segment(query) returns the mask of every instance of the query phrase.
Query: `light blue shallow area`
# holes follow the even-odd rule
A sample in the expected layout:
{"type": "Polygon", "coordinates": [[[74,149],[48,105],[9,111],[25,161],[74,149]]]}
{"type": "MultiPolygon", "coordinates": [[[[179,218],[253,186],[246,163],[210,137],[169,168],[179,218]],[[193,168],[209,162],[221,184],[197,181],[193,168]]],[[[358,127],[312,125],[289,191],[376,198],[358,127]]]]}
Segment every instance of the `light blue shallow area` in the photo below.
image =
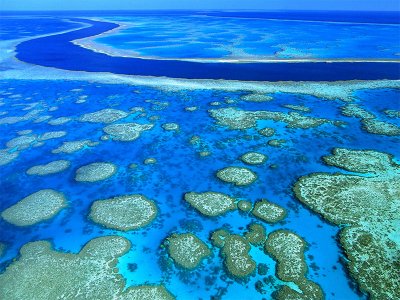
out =
{"type": "Polygon", "coordinates": [[[48,16],[42,16],[40,17],[32,15],[22,15],[18,16],[14,15],[2,15],[0,19],[0,41],[9,40],[31,37],[31,36],[48,34],[72,29],[81,27],[82,25],[75,23],[69,22],[62,18],[56,18],[48,16]]]}
{"type": "Polygon", "coordinates": [[[389,25],[381,24],[351,23],[308,21],[256,19],[194,15],[190,16],[109,16],[105,18],[111,21],[121,22],[128,26],[117,33],[95,39],[98,44],[107,46],[135,56],[170,58],[209,58],[242,59],[378,59],[399,59],[400,47],[398,40],[400,25],[396,24],[389,25]]]}
{"type": "MultiPolygon", "coordinates": [[[[22,151],[18,159],[1,168],[0,192],[2,197],[0,211],[39,189],[50,188],[63,192],[68,197],[69,207],[49,221],[31,227],[19,228],[0,220],[0,240],[8,245],[6,255],[0,260],[2,270],[16,257],[21,246],[30,241],[50,239],[57,250],[76,252],[93,237],[117,234],[128,238],[134,247],[119,262],[120,271],[130,285],[163,283],[179,299],[192,299],[193,295],[204,300],[219,295],[224,299],[268,299],[277,286],[264,285],[264,295],[256,291],[255,284],[266,276],[254,275],[245,283],[236,282],[225,273],[218,249],[212,248],[213,256],[204,262],[200,268],[190,272],[177,269],[160,246],[166,237],[175,232],[193,232],[211,247],[209,237],[212,231],[224,227],[241,235],[249,223],[255,222],[265,225],[268,232],[283,228],[292,230],[304,238],[309,244],[306,254],[310,278],[320,284],[328,299],[365,299],[357,293],[342,264],[343,254],[336,241],[337,227],[330,225],[304,207],[293,197],[291,186],[300,176],[316,172],[339,172],[337,168],[322,165],[321,157],[329,154],[333,147],[346,147],[354,149],[372,149],[390,153],[399,158],[399,138],[368,134],[361,129],[358,119],[340,116],[341,100],[329,101],[306,95],[277,93],[271,102],[255,103],[242,101],[240,97],[248,93],[205,90],[166,91],[140,86],[112,85],[74,81],[28,81],[4,80],[0,83],[1,110],[8,113],[1,117],[25,115],[28,111],[21,110],[29,103],[39,102],[35,109],[43,109],[42,115],[49,115],[53,118],[68,116],[74,118],[71,122],[58,126],[28,121],[7,125],[0,125],[0,149],[21,130],[32,129],[35,134],[64,129],[68,133],[65,137],[46,141],[43,146],[22,151]],[[87,217],[91,203],[96,200],[126,194],[142,194],[155,201],[160,211],[155,221],[147,228],[124,233],[106,229],[89,221],[87,217]],[[241,131],[219,126],[209,115],[208,110],[223,107],[235,107],[247,110],[289,111],[284,104],[306,105],[313,111],[309,115],[348,122],[346,127],[326,125],[313,129],[289,129],[281,122],[259,121],[256,128],[241,131]],[[281,223],[274,225],[265,224],[250,216],[232,212],[218,218],[205,218],[185,203],[182,195],[190,191],[203,192],[209,190],[221,192],[253,202],[264,197],[288,209],[288,217],[281,223]],[[132,142],[101,141],[103,124],[81,123],[76,119],[83,114],[106,108],[114,108],[126,111],[137,106],[144,108],[146,115],[136,113],[115,123],[133,122],[154,124],[154,128],[132,142]],[[255,183],[247,187],[236,187],[218,180],[215,176],[216,171],[227,166],[245,166],[238,158],[247,151],[257,151],[270,157],[265,165],[249,167],[260,176],[255,183]],[[78,183],[74,180],[75,171],[81,166],[95,161],[110,161],[119,167],[118,173],[110,179],[92,184],[78,183]],[[71,160],[72,167],[62,173],[41,177],[29,176],[25,173],[28,168],[59,159],[71,160]],[[87,139],[101,142],[98,146],[70,154],[54,154],[50,152],[66,141],[82,140],[87,139]],[[274,127],[277,131],[275,138],[287,140],[285,147],[277,148],[266,145],[269,139],[256,132],[265,127],[274,127]],[[180,132],[165,132],[160,125],[171,122],[179,123],[180,132]],[[193,135],[200,136],[203,144],[197,147],[188,143],[193,135]],[[142,162],[149,157],[157,158],[157,164],[146,165],[142,162]],[[211,151],[211,156],[200,158],[199,152],[204,150],[211,151]],[[198,110],[189,113],[184,108],[197,105],[198,110]],[[87,96],[85,103],[74,103],[82,96],[87,96]],[[132,162],[139,165],[134,170],[128,167],[132,162]],[[150,121],[150,116],[160,116],[158,121],[150,121]],[[221,106],[210,106],[213,101],[221,102],[221,106]],[[59,108],[54,111],[47,111],[53,105],[59,108]],[[229,99],[235,103],[225,103],[229,99]]],[[[399,119],[387,118],[382,111],[386,109],[399,109],[399,90],[360,90],[356,102],[377,115],[380,119],[400,125],[399,119]]],[[[275,275],[275,262],[261,250],[253,247],[251,254],[258,263],[266,263],[269,267],[268,275],[275,275]]]]}

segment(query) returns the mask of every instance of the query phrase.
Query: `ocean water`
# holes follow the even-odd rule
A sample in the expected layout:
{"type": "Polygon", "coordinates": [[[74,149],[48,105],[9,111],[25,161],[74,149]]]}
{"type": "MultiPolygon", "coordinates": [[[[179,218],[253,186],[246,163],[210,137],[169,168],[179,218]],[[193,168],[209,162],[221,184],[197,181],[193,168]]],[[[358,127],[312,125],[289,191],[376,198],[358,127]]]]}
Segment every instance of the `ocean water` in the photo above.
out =
{"type": "Polygon", "coordinates": [[[96,38],[94,42],[111,47],[118,53],[118,49],[124,50],[123,54],[141,57],[188,59],[227,59],[250,60],[273,59],[397,59],[400,51],[398,37],[393,32],[399,32],[399,24],[354,23],[268,19],[199,15],[195,14],[191,16],[168,16],[161,18],[157,16],[138,16],[108,17],[107,20],[121,22],[127,27],[118,33],[96,38]]]}
{"type": "MultiPolygon", "coordinates": [[[[50,240],[56,250],[77,253],[87,242],[96,237],[111,235],[123,236],[133,243],[132,249],[119,260],[118,267],[128,286],[147,284],[162,284],[179,299],[261,299],[269,299],[277,286],[264,286],[262,294],[255,289],[256,282],[266,277],[256,274],[243,282],[237,281],[226,275],[218,248],[211,247],[210,234],[221,227],[227,228],[233,233],[244,234],[247,225],[254,222],[264,225],[268,233],[278,229],[290,229],[307,241],[306,260],[309,270],[307,277],[320,285],[327,299],[366,299],[346,272],[343,253],[337,242],[338,227],[328,223],[302,205],[293,197],[292,186],[300,176],[318,172],[336,173],[340,169],[323,165],[321,157],[329,154],[333,148],[370,149],[390,153],[400,160],[399,137],[370,134],[363,130],[358,119],[344,116],[339,112],[348,99],[322,97],[317,91],[313,93],[277,91],[269,94],[274,99],[266,102],[247,102],[242,98],[252,92],[247,89],[210,88],[211,83],[204,81],[196,89],[183,85],[178,89],[158,83],[159,77],[146,78],[150,84],[121,83],[111,75],[112,84],[98,79],[111,74],[101,74],[89,80],[70,80],[73,72],[62,70],[54,80],[51,75],[44,79],[38,73],[46,74],[51,68],[42,68],[34,72],[22,61],[16,66],[5,66],[0,82],[0,148],[12,153],[16,148],[7,148],[7,142],[19,136],[18,132],[28,130],[37,135],[52,131],[66,131],[66,136],[45,141],[43,145],[34,142],[13,161],[0,167],[0,212],[35,191],[48,188],[64,192],[70,205],[50,220],[28,227],[16,227],[0,218],[0,241],[7,245],[5,255],[0,258],[0,272],[4,272],[17,256],[22,245],[36,240],[50,240]],[[107,229],[87,219],[92,201],[126,194],[142,194],[155,202],[160,212],[153,223],[142,229],[125,232],[107,229]],[[235,211],[217,218],[205,218],[183,200],[184,193],[215,191],[253,202],[265,198],[287,209],[288,215],[282,222],[272,225],[235,211]],[[311,110],[303,115],[345,122],[343,126],[327,124],[307,129],[288,128],[284,122],[259,120],[253,129],[234,130],[218,124],[210,115],[209,110],[229,107],[249,111],[267,110],[287,113],[291,111],[283,105],[305,105],[311,110]],[[193,271],[176,268],[161,245],[168,235],[181,232],[193,232],[212,249],[212,255],[193,271]],[[143,109],[115,123],[155,124],[133,142],[102,140],[104,124],[78,121],[81,115],[107,108],[119,109],[127,112],[136,107],[143,109]],[[107,180],[94,183],[79,183],[74,180],[76,170],[83,165],[99,161],[113,162],[118,168],[117,174],[107,180]],[[219,180],[215,175],[218,170],[230,166],[245,166],[257,173],[257,181],[246,187],[237,187],[219,180]],[[29,176],[25,171],[31,167],[60,159],[70,160],[71,166],[63,172],[45,176],[29,176]],[[89,139],[100,144],[69,154],[55,154],[51,152],[64,142],[89,139]],[[257,166],[247,166],[238,158],[250,150],[268,155],[267,163],[257,166]],[[12,124],[2,124],[2,118],[23,116],[36,109],[36,114],[32,118],[12,124]],[[260,135],[257,131],[266,127],[274,128],[277,133],[271,138],[260,135]],[[71,121],[62,125],[50,125],[48,121],[60,117],[70,117],[71,121]],[[178,123],[180,131],[165,131],[161,126],[166,123],[178,123]],[[268,145],[270,139],[285,139],[286,143],[281,148],[268,145]],[[199,136],[201,141],[197,146],[190,143],[192,136],[199,136]],[[156,158],[157,164],[144,165],[146,158],[156,158]],[[200,157],[201,151],[210,151],[210,156],[200,157]],[[49,116],[49,120],[36,122],[42,116],[49,116]],[[192,113],[186,107],[198,107],[192,113]],[[137,164],[137,168],[128,168],[132,164],[137,164]]],[[[260,57],[274,55],[276,49],[298,49],[287,54],[287,58],[296,58],[307,49],[313,58],[395,58],[399,46],[389,29],[396,25],[358,25],[239,19],[227,19],[229,31],[218,17],[210,23],[207,18],[196,16],[179,17],[175,25],[170,22],[175,18],[137,17],[118,15],[105,20],[132,22],[135,27],[97,40],[113,47],[138,51],[142,55],[169,57],[232,57],[233,50],[246,49],[246,55],[260,57]],[[317,44],[312,50],[307,47],[315,39],[319,39],[322,32],[336,32],[324,43],[317,44]],[[241,42],[228,50],[219,45],[242,35],[241,42]],[[181,24],[194,24],[192,45],[185,42],[192,37],[188,30],[182,30],[181,24]],[[275,32],[268,43],[258,41],[262,35],[266,41],[269,33],[264,26],[268,26],[275,32]],[[334,41],[345,45],[340,49],[325,46],[334,41]],[[247,25],[256,28],[250,33],[245,30],[247,25]],[[349,39],[355,33],[360,34],[360,39],[349,39]],[[177,47],[165,47],[173,40],[177,47]],[[368,47],[360,48],[358,43],[365,43],[368,47]],[[293,35],[302,37],[292,42],[293,35]]],[[[400,92],[398,88],[362,88],[348,94],[354,103],[376,115],[379,120],[400,126],[400,119],[387,116],[385,110],[400,110],[400,92]]],[[[0,28],[3,39],[19,39],[73,29],[78,24],[62,21],[58,18],[35,19],[20,16],[3,21],[9,25],[0,28]]],[[[250,254],[256,262],[268,264],[268,275],[275,276],[275,261],[258,248],[252,247],[250,254]]],[[[56,63],[54,57],[42,58],[51,64],[56,63]]],[[[87,61],[81,61],[83,71],[87,61]]],[[[348,83],[342,82],[343,91],[348,83]]]]}

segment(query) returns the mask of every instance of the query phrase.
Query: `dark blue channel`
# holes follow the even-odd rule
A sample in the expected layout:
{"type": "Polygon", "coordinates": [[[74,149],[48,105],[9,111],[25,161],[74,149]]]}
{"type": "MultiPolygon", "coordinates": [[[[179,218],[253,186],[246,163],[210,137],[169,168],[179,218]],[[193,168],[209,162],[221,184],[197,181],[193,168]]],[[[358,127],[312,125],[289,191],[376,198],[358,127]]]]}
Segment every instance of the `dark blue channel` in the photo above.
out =
{"type": "Polygon", "coordinates": [[[94,21],[85,19],[71,18],[72,21],[87,23],[90,27],[66,33],[29,40],[18,45],[16,57],[22,61],[33,64],[67,70],[95,72],[108,72],[119,74],[149,76],[162,76],[174,78],[199,79],[217,79],[251,81],[323,81],[356,80],[400,79],[400,63],[343,62],[327,63],[322,62],[304,63],[203,63],[174,60],[164,60],[118,57],[114,57],[99,53],[75,45],[70,41],[99,34],[118,27],[118,25],[110,22],[94,21]]]}

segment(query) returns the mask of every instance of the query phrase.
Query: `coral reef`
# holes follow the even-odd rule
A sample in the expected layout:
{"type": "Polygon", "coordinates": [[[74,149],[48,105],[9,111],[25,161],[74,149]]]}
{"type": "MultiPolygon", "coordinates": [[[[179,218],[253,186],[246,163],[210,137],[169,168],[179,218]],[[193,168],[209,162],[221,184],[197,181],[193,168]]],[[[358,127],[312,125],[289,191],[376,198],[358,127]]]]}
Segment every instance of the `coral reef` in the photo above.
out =
{"type": "Polygon", "coordinates": [[[158,161],[154,158],[148,158],[146,159],[145,159],[143,163],[147,165],[152,164],[156,164],[157,162],[158,161]]]}
{"type": "Polygon", "coordinates": [[[250,94],[242,96],[241,99],[245,101],[254,102],[265,102],[273,100],[273,97],[269,95],[262,94],[258,94],[257,93],[253,94],[250,94]]]}
{"type": "Polygon", "coordinates": [[[307,268],[305,261],[304,252],[306,245],[305,241],[300,237],[294,233],[288,230],[278,230],[273,232],[269,235],[265,244],[265,251],[273,257],[277,261],[276,272],[277,277],[281,280],[287,283],[294,282],[301,291],[300,293],[287,286],[280,287],[274,296],[275,299],[280,300],[292,299],[317,300],[324,298],[321,288],[316,284],[306,278],[307,268]]]}
{"type": "Polygon", "coordinates": [[[248,212],[252,210],[252,203],[248,201],[244,200],[241,200],[238,202],[238,206],[239,210],[240,210],[244,212],[248,212]]]}
{"type": "Polygon", "coordinates": [[[252,211],[252,214],[256,217],[266,222],[271,223],[276,223],[282,220],[286,217],[286,210],[280,206],[276,204],[270,202],[264,199],[260,200],[260,201],[256,202],[252,211]]]}
{"type": "Polygon", "coordinates": [[[348,104],[342,108],[342,114],[349,117],[354,117],[360,119],[362,127],[364,130],[370,133],[375,134],[391,136],[396,136],[400,135],[400,129],[397,125],[382,121],[378,120],[375,115],[362,108],[355,104],[348,104]]]}
{"type": "Polygon", "coordinates": [[[266,232],[265,228],[261,225],[256,223],[253,223],[248,226],[248,231],[246,232],[244,236],[245,238],[250,244],[258,246],[263,245],[266,239],[266,232]]]}
{"type": "Polygon", "coordinates": [[[294,186],[294,191],[297,198],[308,207],[322,216],[327,220],[343,228],[340,233],[340,242],[345,251],[348,261],[347,265],[351,275],[358,283],[361,290],[370,295],[371,299],[395,299],[400,298],[400,275],[398,271],[399,265],[395,255],[400,252],[400,243],[396,235],[400,211],[400,166],[393,161],[393,156],[375,151],[348,150],[339,148],[333,150],[333,156],[324,157],[326,162],[352,172],[369,173],[369,176],[363,176],[338,173],[334,174],[322,173],[313,174],[300,178],[294,186]]]}
{"type": "Polygon", "coordinates": [[[23,299],[116,299],[149,300],[171,300],[175,298],[162,286],[142,285],[125,288],[125,280],[118,272],[117,265],[118,259],[130,249],[131,245],[126,238],[115,236],[107,236],[93,239],[85,245],[78,254],[66,253],[53,250],[50,243],[46,241],[38,241],[25,244],[20,251],[20,257],[9,265],[0,277],[0,298],[12,300],[23,299]]]}
{"type": "Polygon", "coordinates": [[[162,125],[162,128],[167,131],[179,131],[179,124],[175,123],[166,123],[162,125]]]}
{"type": "Polygon", "coordinates": [[[62,125],[71,121],[72,119],[68,117],[58,117],[60,118],[52,119],[47,123],[50,125],[56,126],[58,125],[62,125]]]}
{"type": "Polygon", "coordinates": [[[19,136],[10,140],[6,143],[7,148],[11,149],[15,149],[19,151],[22,150],[24,150],[32,146],[37,140],[37,136],[35,135],[22,135],[24,136],[19,136]]]}
{"type": "Polygon", "coordinates": [[[54,131],[52,132],[47,132],[40,135],[38,139],[40,141],[44,141],[46,140],[59,138],[63,137],[68,133],[64,131],[54,131]]]}
{"type": "Polygon", "coordinates": [[[241,160],[245,163],[251,165],[256,165],[263,164],[268,158],[268,157],[261,153],[253,152],[248,152],[240,157],[241,160]]]}
{"type": "Polygon", "coordinates": [[[326,123],[335,124],[335,122],[325,119],[305,116],[296,112],[285,113],[281,112],[263,111],[247,111],[236,108],[221,108],[219,109],[215,109],[209,110],[210,116],[217,120],[218,124],[229,127],[231,129],[249,129],[257,126],[257,121],[262,120],[271,120],[286,123],[288,128],[300,128],[304,129],[316,127],[326,123]]]}
{"type": "Polygon", "coordinates": [[[187,202],[197,210],[204,215],[213,217],[214,216],[218,216],[224,214],[229,211],[236,209],[235,199],[232,198],[224,194],[215,192],[209,192],[199,193],[192,192],[184,194],[184,198],[186,202],[187,202]]]}
{"type": "Polygon", "coordinates": [[[0,166],[6,165],[7,164],[11,162],[18,157],[19,153],[20,152],[15,151],[13,152],[9,152],[8,149],[1,149],[0,152],[0,166]]]}
{"type": "Polygon", "coordinates": [[[128,142],[133,141],[140,137],[141,133],[148,130],[152,129],[154,125],[150,124],[125,123],[121,124],[115,124],[109,125],[103,128],[104,132],[109,135],[112,140],[119,141],[128,142]]]}
{"type": "Polygon", "coordinates": [[[268,137],[272,137],[275,133],[275,129],[271,128],[267,128],[269,127],[265,128],[264,128],[258,131],[261,135],[268,137]]]}
{"type": "Polygon", "coordinates": [[[248,185],[252,183],[257,179],[257,175],[249,169],[241,167],[228,167],[223,169],[222,169],[217,172],[216,175],[220,180],[230,183],[232,183],[237,186],[243,186],[248,185]]]}
{"type": "Polygon", "coordinates": [[[103,109],[92,113],[88,113],[81,116],[79,119],[80,122],[103,123],[111,123],[126,117],[129,115],[125,112],[120,110],[107,108],[108,109],[103,109]]]}
{"type": "Polygon", "coordinates": [[[76,172],[75,180],[79,182],[94,182],[104,180],[114,175],[117,171],[117,166],[111,163],[105,162],[96,162],[80,167],[76,172]]]}
{"type": "Polygon", "coordinates": [[[199,266],[203,259],[204,259],[212,253],[206,244],[193,234],[189,233],[184,233],[182,234],[173,234],[167,238],[166,242],[167,246],[168,252],[171,257],[177,265],[186,269],[193,269],[199,266]]]}
{"type": "Polygon", "coordinates": [[[154,202],[141,195],[126,195],[122,196],[116,197],[110,199],[98,200],[93,203],[90,210],[89,218],[94,222],[102,225],[108,228],[124,231],[138,229],[144,227],[152,222],[157,217],[157,208],[154,202]]]}
{"type": "Polygon", "coordinates": [[[256,263],[249,254],[251,247],[248,241],[244,238],[238,235],[233,234],[228,236],[224,239],[224,244],[221,250],[221,254],[224,259],[224,265],[230,275],[236,278],[245,278],[255,272],[256,267],[256,263]]]}
{"type": "Polygon", "coordinates": [[[65,160],[55,160],[57,161],[53,161],[46,164],[35,166],[30,168],[25,172],[29,175],[38,175],[42,176],[52,174],[58,173],[63,171],[70,167],[71,163],[69,161],[65,160]]]}
{"type": "Polygon", "coordinates": [[[99,142],[94,142],[90,140],[81,140],[77,141],[73,141],[63,142],[63,144],[59,147],[53,150],[52,149],[52,153],[58,154],[59,153],[66,153],[68,154],[79,151],[85,148],[92,147],[93,147],[99,144],[99,142]]]}
{"type": "Polygon", "coordinates": [[[49,189],[43,189],[45,190],[40,190],[24,198],[1,213],[1,217],[8,222],[17,226],[30,226],[50,219],[60,212],[64,208],[68,205],[65,197],[62,193],[49,189]]]}
{"type": "Polygon", "coordinates": [[[384,112],[388,117],[393,118],[400,118],[400,110],[385,110],[384,112]]]}

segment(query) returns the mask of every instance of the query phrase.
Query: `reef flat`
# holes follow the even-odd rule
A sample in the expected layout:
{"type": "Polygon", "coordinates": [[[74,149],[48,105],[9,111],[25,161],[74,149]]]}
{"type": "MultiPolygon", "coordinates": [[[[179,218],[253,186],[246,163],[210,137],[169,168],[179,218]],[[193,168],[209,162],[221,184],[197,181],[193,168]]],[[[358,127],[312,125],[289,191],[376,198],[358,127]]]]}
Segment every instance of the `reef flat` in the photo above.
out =
{"type": "Polygon", "coordinates": [[[248,185],[252,183],[257,179],[257,175],[249,169],[240,167],[228,167],[223,169],[222,169],[217,172],[216,175],[219,179],[225,182],[232,183],[237,186],[244,186],[248,185]]]}
{"type": "Polygon", "coordinates": [[[215,118],[220,125],[226,126],[232,129],[246,129],[256,127],[256,122],[260,120],[271,120],[286,123],[288,128],[299,128],[306,129],[320,126],[326,123],[333,123],[332,121],[325,119],[305,116],[296,112],[291,112],[286,114],[282,112],[262,111],[246,111],[233,108],[222,108],[224,109],[210,110],[209,112],[212,117],[215,118]]]}
{"type": "Polygon", "coordinates": [[[325,161],[329,164],[349,171],[354,174],[330,174],[326,173],[312,174],[301,178],[294,187],[295,194],[300,201],[329,221],[340,226],[345,226],[340,233],[340,242],[345,251],[348,260],[347,265],[351,276],[358,282],[360,289],[369,294],[372,299],[394,299],[400,297],[400,276],[398,269],[397,255],[400,249],[399,240],[395,237],[398,233],[398,225],[400,210],[400,166],[393,159],[391,155],[375,151],[368,151],[345,149],[334,149],[332,156],[325,157],[325,161]],[[360,173],[369,175],[363,177],[360,173]]]}
{"type": "Polygon", "coordinates": [[[224,265],[227,270],[229,274],[235,278],[245,278],[255,272],[256,267],[256,263],[253,259],[249,254],[251,248],[250,244],[244,237],[237,235],[231,234],[224,230],[218,230],[213,233],[212,238],[214,245],[221,248],[221,254],[224,259],[224,265]]]}
{"type": "Polygon", "coordinates": [[[201,213],[207,216],[218,216],[224,214],[229,211],[236,209],[235,200],[228,196],[221,193],[213,192],[207,192],[201,193],[189,192],[191,193],[186,193],[184,197],[187,202],[201,213]]]}
{"type": "Polygon", "coordinates": [[[127,252],[131,246],[130,242],[125,238],[114,236],[93,239],[82,248],[78,254],[66,253],[53,250],[50,243],[46,241],[39,241],[26,244],[20,250],[20,258],[7,267],[6,271],[0,275],[0,297],[4,299],[54,299],[65,298],[69,299],[84,298],[108,299],[118,297],[125,299],[144,300],[169,300],[174,298],[164,287],[155,285],[147,285],[125,288],[125,282],[123,278],[118,272],[116,266],[119,258],[127,252]]]}
{"type": "Polygon", "coordinates": [[[271,223],[276,223],[282,220],[286,217],[286,210],[278,205],[275,204],[268,201],[264,199],[257,202],[256,202],[252,211],[252,214],[256,217],[266,222],[271,223]]]}
{"type": "Polygon", "coordinates": [[[79,151],[85,148],[86,147],[93,147],[99,144],[97,143],[99,142],[93,142],[89,140],[82,140],[78,141],[73,141],[63,142],[63,144],[59,147],[53,150],[52,149],[52,153],[57,153],[55,154],[62,153],[67,153],[67,154],[79,151]]]}
{"type": "Polygon", "coordinates": [[[141,195],[124,195],[126,196],[121,196],[103,200],[98,200],[93,203],[91,207],[89,217],[93,222],[98,223],[106,227],[123,231],[126,231],[141,228],[151,223],[155,218],[157,214],[157,207],[152,201],[141,195]]]}
{"type": "Polygon", "coordinates": [[[63,171],[70,167],[71,163],[69,161],[65,160],[56,160],[58,161],[53,161],[43,165],[34,166],[28,169],[26,172],[29,175],[38,175],[42,176],[52,174],[58,173],[63,171]]]}
{"type": "Polygon", "coordinates": [[[125,112],[120,110],[112,109],[104,109],[99,111],[82,115],[79,120],[82,122],[103,123],[111,123],[126,117],[129,115],[125,112]]]}
{"type": "Polygon", "coordinates": [[[342,114],[346,116],[358,118],[360,119],[363,129],[370,133],[375,134],[385,135],[392,136],[396,136],[400,135],[400,127],[396,125],[386,121],[380,121],[375,115],[360,107],[356,104],[348,104],[342,108],[342,114]]]}
{"type": "Polygon", "coordinates": [[[80,167],[76,172],[75,180],[79,182],[92,182],[101,181],[109,178],[114,175],[117,171],[117,166],[111,163],[105,162],[96,162],[80,167]]]}
{"type": "Polygon", "coordinates": [[[253,152],[248,152],[240,157],[241,160],[245,163],[251,165],[256,165],[263,164],[268,158],[268,157],[261,153],[253,152]]]}
{"type": "Polygon", "coordinates": [[[151,124],[123,123],[125,124],[115,124],[109,125],[103,128],[104,132],[113,140],[117,141],[130,142],[135,140],[140,137],[141,133],[148,130],[152,129],[153,125],[151,124]]]}
{"type": "Polygon", "coordinates": [[[167,245],[169,254],[177,265],[184,268],[189,269],[193,269],[197,267],[201,262],[204,259],[211,254],[211,252],[207,245],[194,235],[192,234],[174,234],[167,238],[167,245]]]}
{"type": "Polygon", "coordinates": [[[1,217],[8,222],[17,226],[30,226],[47,220],[55,216],[60,211],[67,206],[66,198],[62,193],[49,189],[45,189],[36,192],[24,198],[14,205],[8,208],[1,213],[1,217]]]}
{"type": "Polygon", "coordinates": [[[323,299],[324,297],[321,288],[316,284],[305,277],[307,270],[307,266],[305,262],[304,252],[306,244],[304,240],[294,233],[286,230],[279,230],[273,232],[269,235],[265,245],[265,251],[271,255],[276,259],[277,263],[276,271],[277,275],[282,281],[295,283],[301,291],[301,293],[287,286],[282,287],[276,291],[275,298],[279,300],[290,299],[323,299]]]}

